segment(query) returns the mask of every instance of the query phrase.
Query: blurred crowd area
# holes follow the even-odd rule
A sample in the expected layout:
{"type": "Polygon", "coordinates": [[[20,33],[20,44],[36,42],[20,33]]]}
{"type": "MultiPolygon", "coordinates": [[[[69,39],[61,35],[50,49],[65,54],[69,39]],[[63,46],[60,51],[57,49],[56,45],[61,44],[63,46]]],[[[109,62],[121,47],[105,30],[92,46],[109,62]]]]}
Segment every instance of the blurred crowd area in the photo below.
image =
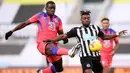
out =
{"type": "MultiPolygon", "coordinates": [[[[39,53],[36,48],[36,46],[37,46],[35,41],[36,37],[37,27],[35,24],[25,28],[19,31],[14,33],[12,37],[7,41],[4,38],[5,33],[20,23],[26,20],[36,13],[38,12],[45,11],[45,3],[50,0],[0,0],[0,66],[1,68],[12,67],[35,67],[46,66],[46,58],[39,53]]],[[[130,0],[51,0],[56,2],[56,13],[61,19],[63,23],[63,28],[65,32],[69,31],[72,28],[76,26],[76,27],[81,25],[80,18],[80,10],[85,9],[87,9],[91,11],[91,23],[97,25],[101,27],[101,25],[100,20],[104,17],[108,17],[110,20],[111,26],[109,26],[117,31],[124,30],[124,29],[128,30],[128,34],[126,36],[120,37],[120,47],[114,58],[112,67],[116,69],[112,71],[115,73],[120,73],[117,71],[122,71],[122,73],[130,73],[129,71],[130,65],[129,63],[130,59],[130,48],[129,50],[130,44],[130,0]],[[127,68],[127,70],[124,70],[120,68],[127,68]]],[[[67,66],[76,66],[80,67],[80,63],[79,60],[78,55],[73,59],[71,59],[65,56],[64,57],[64,65],[67,66]]],[[[76,42],[75,38],[71,39],[70,39],[68,44],[64,45],[60,42],[59,42],[62,47],[71,48],[76,42]]]]}

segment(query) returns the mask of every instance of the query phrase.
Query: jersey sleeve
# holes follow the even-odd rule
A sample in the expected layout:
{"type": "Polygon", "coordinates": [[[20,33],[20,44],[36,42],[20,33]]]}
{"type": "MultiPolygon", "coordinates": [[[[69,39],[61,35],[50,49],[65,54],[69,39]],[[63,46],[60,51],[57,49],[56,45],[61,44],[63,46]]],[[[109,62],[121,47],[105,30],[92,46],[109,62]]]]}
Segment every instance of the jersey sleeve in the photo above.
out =
{"type": "Polygon", "coordinates": [[[31,23],[39,21],[38,20],[38,13],[34,15],[30,18],[29,19],[29,20],[31,23]]]}
{"type": "MultiPolygon", "coordinates": [[[[115,36],[114,41],[119,41],[119,39],[120,38],[116,37],[115,36]]],[[[116,31],[112,29],[111,30],[113,34],[116,34],[116,31]]]]}
{"type": "Polygon", "coordinates": [[[99,33],[98,32],[98,37],[104,38],[102,37],[104,37],[104,34],[98,26],[97,26],[99,33]]]}
{"type": "Polygon", "coordinates": [[[61,19],[59,19],[59,24],[57,29],[58,31],[63,30],[62,23],[61,19]]]}
{"type": "Polygon", "coordinates": [[[75,28],[77,27],[73,28],[68,32],[67,33],[68,38],[75,37],[77,36],[77,28],[75,28]]]}

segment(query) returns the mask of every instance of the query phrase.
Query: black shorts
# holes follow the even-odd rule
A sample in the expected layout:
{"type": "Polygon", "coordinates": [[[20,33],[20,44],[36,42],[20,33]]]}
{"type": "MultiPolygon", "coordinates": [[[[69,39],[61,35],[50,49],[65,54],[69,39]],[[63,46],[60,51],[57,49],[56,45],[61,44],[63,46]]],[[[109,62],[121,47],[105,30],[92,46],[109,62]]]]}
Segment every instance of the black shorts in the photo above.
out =
{"type": "Polygon", "coordinates": [[[93,72],[99,72],[103,70],[102,63],[101,65],[100,58],[96,59],[95,59],[91,57],[81,57],[80,60],[82,67],[83,71],[87,69],[92,69],[93,72]]]}

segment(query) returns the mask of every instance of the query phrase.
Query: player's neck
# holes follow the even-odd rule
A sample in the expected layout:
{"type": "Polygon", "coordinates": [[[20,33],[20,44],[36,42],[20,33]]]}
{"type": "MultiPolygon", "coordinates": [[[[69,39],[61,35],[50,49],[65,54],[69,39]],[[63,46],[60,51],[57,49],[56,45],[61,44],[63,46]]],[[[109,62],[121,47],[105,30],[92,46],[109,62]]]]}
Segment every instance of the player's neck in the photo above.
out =
{"type": "Polygon", "coordinates": [[[49,15],[51,19],[52,17],[53,19],[53,15],[49,15]]]}
{"type": "Polygon", "coordinates": [[[102,29],[106,32],[109,30],[107,29],[102,29]]]}
{"type": "Polygon", "coordinates": [[[49,15],[47,12],[46,12],[48,16],[50,16],[50,18],[53,18],[53,15],[49,15]]]}
{"type": "Polygon", "coordinates": [[[88,27],[89,25],[88,23],[87,25],[83,24],[84,27],[88,27]]]}

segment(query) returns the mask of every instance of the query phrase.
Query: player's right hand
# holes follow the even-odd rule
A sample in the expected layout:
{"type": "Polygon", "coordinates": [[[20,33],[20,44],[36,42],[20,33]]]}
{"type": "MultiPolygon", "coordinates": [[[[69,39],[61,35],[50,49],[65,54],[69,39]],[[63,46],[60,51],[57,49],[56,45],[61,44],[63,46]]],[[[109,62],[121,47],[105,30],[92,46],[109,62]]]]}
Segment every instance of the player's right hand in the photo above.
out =
{"type": "Polygon", "coordinates": [[[63,40],[63,44],[64,44],[68,43],[68,39],[66,38],[64,39],[63,40]]]}
{"type": "Polygon", "coordinates": [[[14,33],[11,31],[7,32],[5,35],[5,39],[8,40],[8,38],[14,33]]]}

